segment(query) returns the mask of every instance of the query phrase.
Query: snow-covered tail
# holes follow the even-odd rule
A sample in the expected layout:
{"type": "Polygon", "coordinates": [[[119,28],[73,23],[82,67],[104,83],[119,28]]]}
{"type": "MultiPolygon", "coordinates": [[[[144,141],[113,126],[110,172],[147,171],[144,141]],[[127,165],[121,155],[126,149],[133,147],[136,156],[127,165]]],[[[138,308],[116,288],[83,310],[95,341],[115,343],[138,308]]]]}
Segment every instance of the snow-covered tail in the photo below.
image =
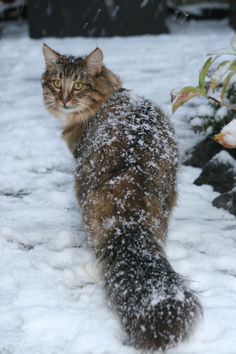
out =
{"type": "Polygon", "coordinates": [[[138,348],[147,349],[165,349],[177,343],[186,337],[192,330],[202,312],[201,307],[196,296],[191,290],[187,288],[182,278],[173,269],[167,259],[162,249],[151,234],[149,230],[134,224],[128,222],[126,226],[116,229],[113,236],[109,238],[100,251],[100,255],[104,261],[105,279],[107,289],[113,304],[121,319],[123,325],[127,333],[132,344],[138,348]]]}

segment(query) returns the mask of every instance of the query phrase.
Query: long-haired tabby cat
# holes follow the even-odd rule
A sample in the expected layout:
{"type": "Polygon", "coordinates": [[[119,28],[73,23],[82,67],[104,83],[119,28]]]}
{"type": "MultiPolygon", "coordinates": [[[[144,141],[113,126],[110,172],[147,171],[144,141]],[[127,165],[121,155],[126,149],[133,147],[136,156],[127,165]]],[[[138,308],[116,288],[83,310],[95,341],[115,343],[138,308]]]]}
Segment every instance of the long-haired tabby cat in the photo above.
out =
{"type": "Polygon", "coordinates": [[[81,209],[89,244],[102,262],[105,286],[113,307],[117,312],[130,341],[136,348],[149,349],[165,349],[177,343],[186,337],[194,326],[202,310],[196,296],[186,285],[183,279],[175,272],[166,258],[164,247],[168,226],[168,218],[176,198],[176,173],[178,165],[177,150],[173,131],[167,118],[159,108],[148,100],[136,96],[131,92],[121,87],[120,79],[103,65],[103,52],[98,48],[85,57],[78,57],[61,55],[44,44],[43,49],[46,65],[46,69],[42,76],[43,93],[45,105],[52,114],[63,119],[64,124],[63,137],[77,162],[76,183],[76,192],[81,209]]]}

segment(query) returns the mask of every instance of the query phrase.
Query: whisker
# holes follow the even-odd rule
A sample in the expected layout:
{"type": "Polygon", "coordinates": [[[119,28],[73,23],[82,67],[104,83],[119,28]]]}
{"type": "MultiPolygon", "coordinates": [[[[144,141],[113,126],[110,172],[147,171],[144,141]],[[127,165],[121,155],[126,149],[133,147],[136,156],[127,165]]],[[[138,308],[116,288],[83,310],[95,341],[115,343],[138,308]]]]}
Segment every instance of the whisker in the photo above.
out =
{"type": "Polygon", "coordinates": [[[80,116],[82,119],[81,119],[84,123],[85,121],[86,126],[86,130],[88,127],[88,123],[87,119],[84,118],[83,112],[78,106],[78,112],[80,116]]]}
{"type": "Polygon", "coordinates": [[[78,104],[85,108],[89,110],[95,115],[95,111],[90,108],[90,107],[83,103],[80,103],[78,104]]]}

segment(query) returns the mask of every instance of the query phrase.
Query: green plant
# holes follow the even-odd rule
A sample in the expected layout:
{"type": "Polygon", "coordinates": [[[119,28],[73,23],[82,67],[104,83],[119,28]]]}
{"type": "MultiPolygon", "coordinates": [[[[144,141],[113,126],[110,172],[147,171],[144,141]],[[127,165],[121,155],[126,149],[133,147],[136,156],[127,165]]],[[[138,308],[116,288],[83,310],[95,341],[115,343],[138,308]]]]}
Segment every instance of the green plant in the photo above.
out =
{"type": "MultiPolygon", "coordinates": [[[[218,104],[211,100],[197,100],[190,105],[190,116],[188,120],[191,125],[194,132],[198,134],[204,133],[211,135],[218,133],[224,126],[230,122],[235,118],[236,114],[235,110],[229,109],[225,107],[218,104]]],[[[225,94],[225,100],[229,106],[236,106],[236,82],[232,82],[229,86],[225,94]]],[[[217,93],[219,96],[219,90],[216,89],[217,93]]]]}
{"type": "Polygon", "coordinates": [[[236,33],[231,41],[231,48],[228,49],[218,50],[208,54],[209,57],[204,64],[199,74],[198,86],[187,86],[183,88],[176,94],[172,92],[172,111],[174,112],[181,106],[190,100],[195,97],[206,97],[213,111],[209,114],[204,114],[192,117],[190,117],[190,121],[196,123],[196,118],[198,124],[195,124],[194,129],[197,132],[212,130],[212,133],[217,133],[214,137],[215,141],[227,148],[236,148],[236,119],[234,119],[236,110],[236,84],[232,84],[232,80],[236,73],[236,33]],[[217,115],[223,107],[227,110],[222,116],[217,117],[217,115]],[[222,56],[226,55],[235,57],[232,59],[222,60],[222,56]]]}
{"type": "Polygon", "coordinates": [[[236,111],[236,105],[229,103],[226,99],[226,95],[230,84],[233,77],[236,73],[236,33],[232,40],[230,49],[217,50],[207,55],[210,57],[207,59],[199,73],[199,77],[198,86],[187,86],[181,89],[178,93],[173,95],[172,108],[173,113],[181,106],[193,98],[199,96],[203,96],[216,105],[225,107],[230,110],[236,111]],[[218,59],[224,55],[229,55],[235,57],[231,60],[228,59],[219,61],[217,65],[213,69],[213,64],[216,64],[218,59]],[[208,76],[209,80],[206,80],[208,76]]]}

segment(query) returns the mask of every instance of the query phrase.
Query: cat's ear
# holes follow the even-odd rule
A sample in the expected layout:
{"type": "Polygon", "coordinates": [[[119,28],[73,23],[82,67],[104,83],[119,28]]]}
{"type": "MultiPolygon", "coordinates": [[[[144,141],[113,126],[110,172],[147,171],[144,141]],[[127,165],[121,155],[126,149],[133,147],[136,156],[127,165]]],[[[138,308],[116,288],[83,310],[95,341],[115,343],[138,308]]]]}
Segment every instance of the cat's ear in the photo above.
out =
{"type": "Polygon", "coordinates": [[[61,55],[49,47],[44,43],[43,46],[43,53],[45,61],[46,67],[51,67],[49,66],[55,65],[55,64],[57,60],[60,56],[61,55]]]}
{"type": "Polygon", "coordinates": [[[97,48],[91,52],[85,59],[87,68],[89,73],[94,76],[95,75],[100,73],[102,68],[103,62],[103,53],[101,49],[99,48],[97,48]]]}

